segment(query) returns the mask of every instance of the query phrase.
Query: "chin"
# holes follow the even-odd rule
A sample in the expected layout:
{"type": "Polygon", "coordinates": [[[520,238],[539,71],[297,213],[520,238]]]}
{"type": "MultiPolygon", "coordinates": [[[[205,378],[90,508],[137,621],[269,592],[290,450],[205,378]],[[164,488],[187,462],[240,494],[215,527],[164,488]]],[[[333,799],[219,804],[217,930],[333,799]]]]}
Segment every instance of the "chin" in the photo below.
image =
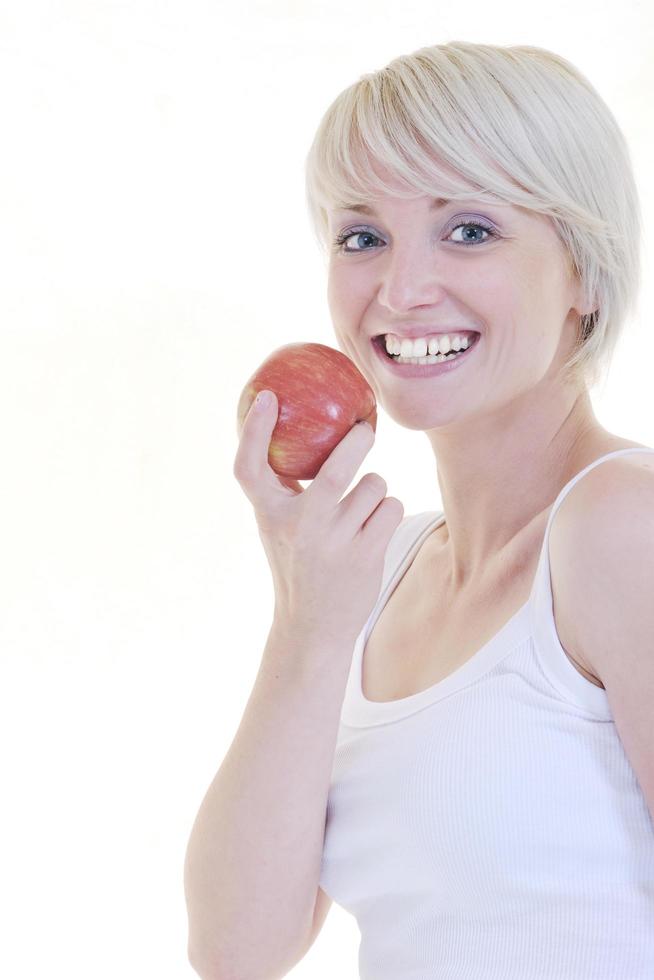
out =
{"type": "Polygon", "coordinates": [[[397,401],[392,401],[387,405],[382,397],[377,400],[386,413],[390,417],[401,427],[413,431],[427,432],[445,429],[461,421],[461,413],[444,405],[439,412],[433,403],[420,405],[414,402],[404,403],[397,401]]]}

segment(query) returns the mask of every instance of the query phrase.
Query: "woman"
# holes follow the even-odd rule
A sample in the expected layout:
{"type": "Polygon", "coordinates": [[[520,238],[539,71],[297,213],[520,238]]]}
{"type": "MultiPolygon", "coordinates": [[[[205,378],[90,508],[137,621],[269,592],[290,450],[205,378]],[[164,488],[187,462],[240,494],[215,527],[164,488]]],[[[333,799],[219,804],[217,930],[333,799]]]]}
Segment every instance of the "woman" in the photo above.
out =
{"type": "Polygon", "coordinates": [[[651,728],[654,555],[654,449],[606,431],[594,415],[588,392],[607,369],[638,292],[640,235],[638,198],[625,141],[606,104],[574,66],[548,50],[455,42],[421,49],[359,79],[332,103],[321,122],[307,160],[307,200],[327,260],[329,305],[339,346],[366,376],[382,406],[400,426],[426,432],[435,457],[443,509],[405,517],[380,476],[370,473],[339,503],[373,437],[355,425],[307,490],[277,481],[265,458],[276,416],[275,404],[249,415],[233,470],[252,501],[275,583],[275,618],[255,690],[232,748],[203,804],[188,867],[204,865],[204,891],[194,883],[199,934],[206,936],[197,962],[238,964],[238,976],[281,975],[307,952],[334,900],[355,916],[362,935],[358,963],[362,980],[643,978],[654,976],[654,735],[651,728]],[[209,868],[224,888],[220,930],[206,939],[216,915],[209,868]],[[258,952],[247,954],[244,918],[255,930],[258,952]]]}

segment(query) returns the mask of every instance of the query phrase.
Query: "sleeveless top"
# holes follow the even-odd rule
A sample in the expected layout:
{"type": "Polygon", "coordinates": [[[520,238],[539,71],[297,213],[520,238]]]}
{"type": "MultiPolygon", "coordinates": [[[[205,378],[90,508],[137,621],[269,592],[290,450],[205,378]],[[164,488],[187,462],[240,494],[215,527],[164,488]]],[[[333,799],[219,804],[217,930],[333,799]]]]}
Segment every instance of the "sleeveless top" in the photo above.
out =
{"type": "Polygon", "coordinates": [[[403,518],[388,546],[379,598],[356,643],[342,708],[328,798],[320,886],[339,905],[355,917],[360,932],[359,971],[361,980],[648,980],[654,979],[654,826],[643,793],[618,737],[605,690],[585,679],[570,662],[559,642],[553,612],[548,546],[550,525],[564,497],[585,474],[608,458],[632,452],[654,452],[636,447],[611,452],[594,461],[565,485],[552,506],[529,599],[477,653],[446,678],[416,695],[389,702],[371,702],[363,695],[361,679],[364,644],[387,599],[427,535],[445,519],[443,513],[425,512],[403,518]]]}

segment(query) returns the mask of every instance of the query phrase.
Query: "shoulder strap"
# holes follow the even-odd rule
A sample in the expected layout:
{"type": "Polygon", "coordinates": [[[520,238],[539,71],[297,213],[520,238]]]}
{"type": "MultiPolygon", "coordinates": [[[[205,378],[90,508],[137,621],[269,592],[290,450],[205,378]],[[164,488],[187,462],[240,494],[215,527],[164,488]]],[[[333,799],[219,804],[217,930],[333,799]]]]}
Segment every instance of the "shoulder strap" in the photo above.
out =
{"type": "Polygon", "coordinates": [[[529,600],[531,630],[542,667],[551,682],[565,699],[589,712],[599,720],[608,721],[612,717],[605,690],[594,685],[580,674],[570,662],[558,636],[554,615],[549,552],[549,539],[552,522],[564,499],[572,489],[589,471],[607,460],[616,456],[639,452],[654,453],[654,448],[631,447],[626,449],[614,451],[596,459],[572,478],[561,490],[550,510],[536,572],[529,600]]]}
{"type": "Polygon", "coordinates": [[[607,460],[620,455],[624,455],[634,453],[654,453],[654,448],[644,447],[629,447],[629,448],[613,451],[602,456],[592,462],[573,477],[561,490],[553,504],[549,515],[543,543],[543,551],[547,550],[547,544],[551,525],[555,515],[565,498],[572,489],[588,472],[607,460]]]}

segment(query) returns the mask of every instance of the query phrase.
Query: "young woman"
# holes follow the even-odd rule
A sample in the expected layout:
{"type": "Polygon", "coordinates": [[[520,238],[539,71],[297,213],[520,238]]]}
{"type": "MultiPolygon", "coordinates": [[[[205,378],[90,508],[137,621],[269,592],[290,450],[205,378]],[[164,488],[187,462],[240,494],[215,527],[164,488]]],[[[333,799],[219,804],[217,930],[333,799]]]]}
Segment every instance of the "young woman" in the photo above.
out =
{"type": "Polygon", "coordinates": [[[200,975],[257,980],[285,975],[312,945],[333,900],[355,916],[361,933],[359,967],[362,980],[550,980],[645,980],[654,976],[654,656],[654,449],[609,432],[594,415],[589,393],[607,369],[638,294],[641,231],[638,198],[627,147],[612,113],[586,79],[565,59],[541,48],[455,43],[423,48],[357,80],[327,108],[307,158],[307,201],[326,260],[329,306],[339,346],[367,378],[379,403],[400,426],[425,432],[435,457],[442,509],[408,516],[378,474],[367,474],[341,499],[375,438],[367,426],[353,426],[308,488],[279,481],[267,463],[267,446],[276,421],[276,402],[251,409],[233,469],[253,505],[274,581],[275,615],[257,680],[236,738],[201,807],[186,854],[190,958],[200,975]]]}

